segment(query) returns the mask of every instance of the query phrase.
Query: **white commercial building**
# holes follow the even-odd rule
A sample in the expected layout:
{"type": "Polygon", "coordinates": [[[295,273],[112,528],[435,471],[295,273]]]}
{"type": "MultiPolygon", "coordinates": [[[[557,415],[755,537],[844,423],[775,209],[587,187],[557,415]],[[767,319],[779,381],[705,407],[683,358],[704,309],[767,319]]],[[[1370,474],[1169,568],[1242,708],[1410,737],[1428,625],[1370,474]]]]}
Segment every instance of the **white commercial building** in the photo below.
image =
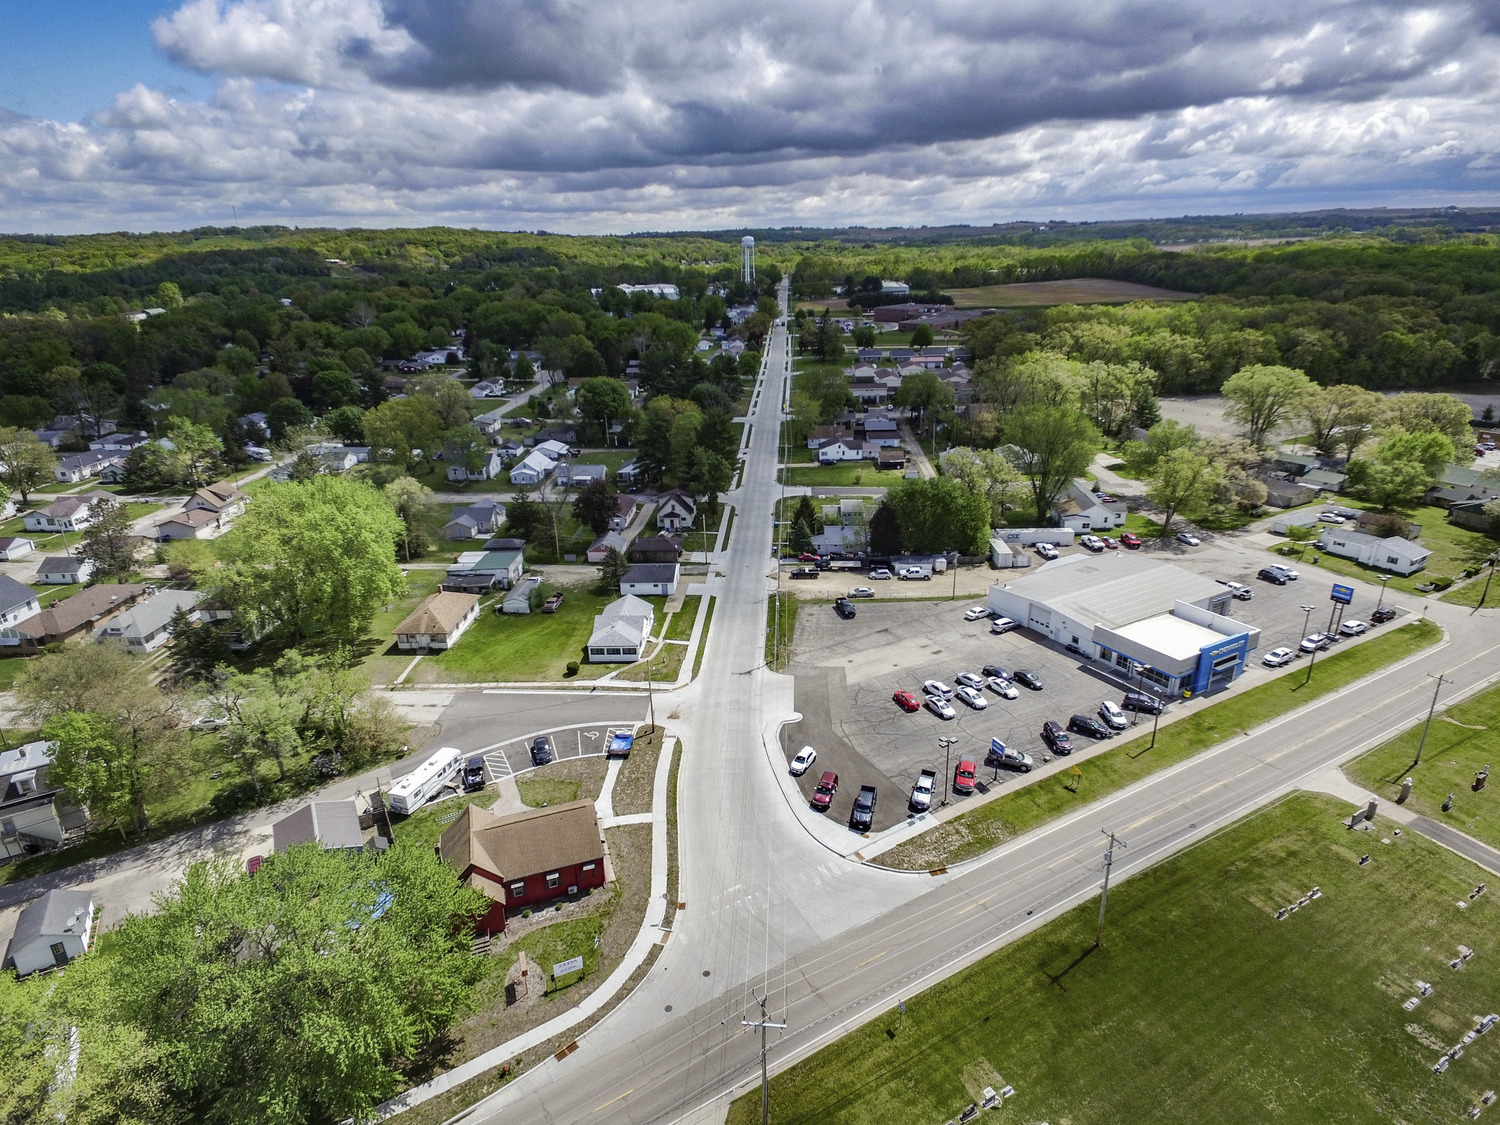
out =
{"type": "Polygon", "coordinates": [[[991,587],[989,609],[1089,659],[1112,666],[1124,679],[1138,679],[1147,691],[1160,695],[1198,694],[1233,680],[1242,672],[1249,652],[1258,646],[1259,630],[1227,616],[1233,599],[1227,587],[1174,565],[1123,552],[1106,555],[1070,556],[1039,567],[1034,574],[991,587]]]}

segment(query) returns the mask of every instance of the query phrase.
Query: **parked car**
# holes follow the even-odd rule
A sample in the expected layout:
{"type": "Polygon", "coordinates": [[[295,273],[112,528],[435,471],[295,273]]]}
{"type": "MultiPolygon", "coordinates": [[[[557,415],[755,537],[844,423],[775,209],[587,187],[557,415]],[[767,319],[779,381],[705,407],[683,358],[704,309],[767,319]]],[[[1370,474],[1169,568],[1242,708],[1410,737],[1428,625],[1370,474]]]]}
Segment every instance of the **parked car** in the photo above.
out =
{"type": "Polygon", "coordinates": [[[999,677],[989,677],[986,681],[988,688],[1006,700],[1015,700],[1020,694],[1010,680],[999,677]]]}
{"type": "Polygon", "coordinates": [[[1027,670],[1017,669],[1014,674],[1013,678],[1015,682],[1033,691],[1040,691],[1044,689],[1044,683],[1042,679],[1037,673],[1027,670]]]}
{"type": "Polygon", "coordinates": [[[1134,533],[1130,532],[1123,532],[1120,536],[1120,541],[1126,548],[1137,549],[1142,545],[1142,539],[1134,533]]]}
{"type": "Polygon", "coordinates": [[[877,788],[871,785],[862,785],[855,799],[850,818],[850,825],[853,830],[864,832],[870,830],[877,801],[877,788]]]}
{"type": "Polygon", "coordinates": [[[1021,751],[1007,747],[995,740],[986,755],[984,765],[991,768],[1008,768],[1028,772],[1034,767],[1035,763],[1031,756],[1021,751]]]}
{"type": "Polygon", "coordinates": [[[222,729],[228,725],[228,719],[224,717],[207,716],[196,719],[192,724],[192,728],[196,730],[217,730],[222,729]]]}
{"type": "Polygon", "coordinates": [[[1331,646],[1335,638],[1329,633],[1318,632],[1305,637],[1299,646],[1301,652],[1308,653],[1325,650],[1331,646]]]}
{"type": "Polygon", "coordinates": [[[837,773],[833,771],[825,771],[816,786],[810,801],[811,807],[816,811],[827,811],[838,788],[839,779],[837,773]]]}
{"type": "Polygon", "coordinates": [[[981,675],[987,678],[994,677],[1010,681],[1013,677],[1011,672],[1002,666],[990,664],[985,664],[981,670],[981,675]]]}
{"type": "Polygon", "coordinates": [[[984,710],[987,706],[987,702],[981,693],[976,688],[965,686],[957,689],[955,697],[963,702],[974,710],[984,710]]]}
{"type": "Polygon", "coordinates": [[[801,562],[810,562],[814,563],[820,561],[821,557],[818,553],[805,552],[797,555],[797,560],[801,562]]]}
{"type": "Polygon", "coordinates": [[[1271,567],[1261,568],[1257,575],[1259,579],[1281,586],[1286,585],[1289,579],[1277,569],[1271,567]]]}
{"type": "Polygon", "coordinates": [[[473,756],[467,760],[463,773],[463,787],[465,792],[473,792],[484,788],[486,783],[485,764],[483,756],[473,756]]]}
{"type": "Polygon", "coordinates": [[[946,700],[933,696],[927,696],[925,700],[925,706],[935,715],[944,721],[956,719],[956,713],[946,700]]]}
{"type": "Polygon", "coordinates": [[[893,701],[906,712],[914,712],[920,709],[921,703],[912,692],[905,690],[898,690],[893,693],[893,701]]]}
{"type": "Polygon", "coordinates": [[[923,683],[923,692],[929,696],[936,696],[943,699],[951,698],[954,693],[954,689],[943,681],[929,680],[923,683]]]}
{"type": "Polygon", "coordinates": [[[802,776],[808,769],[817,760],[817,752],[812,746],[804,746],[792,759],[789,766],[789,771],[792,776],[802,776]]]}
{"type": "Polygon", "coordinates": [[[554,747],[549,737],[544,735],[536,738],[533,743],[530,752],[530,756],[534,766],[540,766],[548,764],[553,760],[554,752],[554,747]]]}
{"type": "Polygon", "coordinates": [[[1392,608],[1382,606],[1371,613],[1371,624],[1382,624],[1394,619],[1397,615],[1396,610],[1392,608]]]}
{"type": "Polygon", "coordinates": [[[840,597],[835,600],[834,607],[837,614],[844,619],[851,619],[857,616],[857,612],[856,608],[851,600],[844,597],[840,597]]]}
{"type": "Polygon", "coordinates": [[[1160,714],[1164,708],[1162,701],[1156,697],[1140,691],[1128,691],[1123,696],[1121,705],[1124,710],[1153,714],[1160,714]]]}
{"type": "Polygon", "coordinates": [[[1057,549],[1053,544],[1047,543],[1038,543],[1033,546],[1039,556],[1046,560],[1053,560],[1059,557],[1059,553],[1057,549]]]}
{"type": "Polygon", "coordinates": [[[790,573],[790,578],[795,579],[818,579],[820,572],[814,567],[799,567],[793,569],[790,573]]]}
{"type": "Polygon", "coordinates": [[[877,567],[870,571],[868,577],[873,580],[890,580],[893,576],[889,569],[882,567],[877,567]]]}
{"type": "Polygon", "coordinates": [[[1319,522],[1331,524],[1343,524],[1345,521],[1344,517],[1336,513],[1330,512],[1324,512],[1319,514],[1318,518],[1319,522]]]}
{"type": "Polygon", "coordinates": [[[871,598],[875,597],[875,592],[873,588],[866,586],[858,586],[849,591],[848,597],[853,598],[871,598]]]}
{"type": "Polygon", "coordinates": [[[1056,754],[1065,756],[1071,754],[1074,747],[1068,732],[1059,724],[1052,720],[1048,720],[1043,725],[1041,732],[1042,739],[1056,754]]]}
{"type": "Polygon", "coordinates": [[[974,672],[964,671],[956,675],[955,680],[957,684],[977,689],[981,689],[984,685],[984,677],[974,672]]]}
{"type": "Polygon", "coordinates": [[[1290,663],[1296,658],[1296,654],[1292,649],[1285,647],[1277,647],[1267,652],[1262,658],[1262,662],[1265,666],[1275,668],[1282,667],[1290,663]]]}
{"type": "Polygon", "coordinates": [[[1124,729],[1128,724],[1128,720],[1123,710],[1111,700],[1103,700],[1098,709],[1098,714],[1111,729],[1118,730],[1124,729]]]}
{"type": "Polygon", "coordinates": [[[1253,599],[1253,591],[1248,587],[1238,582],[1220,579],[1219,582],[1227,588],[1235,599],[1248,601],[1253,599]]]}
{"type": "Polygon", "coordinates": [[[1119,546],[1118,542],[1114,538],[1107,536],[1101,536],[1100,539],[1107,550],[1117,550],[1119,546]]]}
{"type": "Polygon", "coordinates": [[[1070,717],[1068,728],[1072,732],[1081,734],[1097,740],[1107,739],[1113,736],[1113,731],[1097,718],[1089,715],[1077,714],[1070,717]]]}
{"type": "Polygon", "coordinates": [[[918,566],[908,566],[900,570],[898,577],[902,580],[931,580],[932,575],[930,571],[918,566]]]}
{"type": "Polygon", "coordinates": [[[1352,619],[1341,623],[1339,631],[1342,635],[1349,636],[1358,636],[1368,632],[1369,628],[1368,624],[1360,620],[1352,619]]]}
{"type": "Polygon", "coordinates": [[[1185,531],[1178,533],[1175,537],[1176,541],[1185,545],[1195,547],[1201,545],[1201,539],[1193,534],[1185,531]]]}
{"type": "Polygon", "coordinates": [[[987,607],[983,606],[975,606],[967,610],[964,615],[964,621],[974,621],[982,618],[988,616],[989,611],[987,607]]]}
{"type": "Polygon", "coordinates": [[[1105,548],[1103,541],[1098,537],[1091,534],[1087,534],[1080,537],[1079,541],[1080,545],[1091,552],[1098,553],[1103,552],[1105,548]]]}
{"type": "Polygon", "coordinates": [[[923,769],[913,786],[909,801],[909,806],[913,811],[922,812],[930,808],[932,798],[934,794],[937,774],[931,769],[923,769]]]}
{"type": "Polygon", "coordinates": [[[1283,564],[1271,564],[1267,569],[1276,572],[1288,581],[1296,581],[1299,577],[1299,572],[1290,567],[1283,564]]]}
{"type": "Polygon", "coordinates": [[[1019,627],[1019,623],[1012,619],[1007,617],[1001,617],[996,619],[992,622],[990,631],[992,635],[1002,635],[1019,627]]]}
{"type": "Polygon", "coordinates": [[[974,792],[977,768],[973,761],[964,760],[957,764],[953,781],[953,788],[956,793],[968,795],[974,792]]]}

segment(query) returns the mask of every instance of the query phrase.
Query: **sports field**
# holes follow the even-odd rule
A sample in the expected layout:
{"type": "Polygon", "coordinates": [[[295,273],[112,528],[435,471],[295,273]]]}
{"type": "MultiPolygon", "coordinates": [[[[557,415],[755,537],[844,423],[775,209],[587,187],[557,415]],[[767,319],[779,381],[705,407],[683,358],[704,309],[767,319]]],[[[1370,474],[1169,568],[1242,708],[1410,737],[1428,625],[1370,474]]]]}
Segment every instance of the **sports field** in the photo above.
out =
{"type": "MultiPolygon", "coordinates": [[[[1483,1015],[1500,1010],[1500,932],[1494,892],[1458,908],[1486,873],[1427,840],[1377,820],[1375,832],[1351,834],[1341,822],[1347,802],[1298,793],[1172,859],[1111,887],[1105,949],[1093,951],[1097,898],[907,1002],[904,1021],[891,1011],[772,1080],[772,1119],[780,1125],[938,1125],[956,1117],[986,1086],[1015,1088],[999,1113],[985,1112],[979,1120],[1107,1125],[1126,1123],[1457,1122],[1500,1080],[1500,1028],[1480,1036],[1439,1076],[1431,1068],[1483,1015]],[[1279,922],[1276,913],[1316,888],[1321,894],[1279,922]],[[1476,952],[1458,971],[1448,966],[1463,944],[1476,952]],[[1431,994],[1407,1011],[1419,980],[1432,983],[1431,994]]],[[[749,1125],[760,1118],[758,1090],[733,1104],[730,1125],[749,1125]]]]}

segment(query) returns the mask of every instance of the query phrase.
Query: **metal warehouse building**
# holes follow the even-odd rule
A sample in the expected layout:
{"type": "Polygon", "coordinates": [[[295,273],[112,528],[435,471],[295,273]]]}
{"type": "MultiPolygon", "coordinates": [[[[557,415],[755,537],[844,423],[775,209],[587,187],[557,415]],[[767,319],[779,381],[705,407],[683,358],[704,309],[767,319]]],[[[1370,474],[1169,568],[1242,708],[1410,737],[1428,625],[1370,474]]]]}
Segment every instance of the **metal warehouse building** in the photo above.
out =
{"type": "Polygon", "coordinates": [[[1196,695],[1236,679],[1259,642],[1260,630],[1228,617],[1233,596],[1225,586],[1174,565],[1132,553],[1119,552],[1102,555],[1069,556],[1043,565],[1031,575],[991,587],[988,608],[1058,643],[1076,648],[1088,659],[1113,666],[1128,678],[1139,677],[1147,691],[1166,696],[1196,695]]]}

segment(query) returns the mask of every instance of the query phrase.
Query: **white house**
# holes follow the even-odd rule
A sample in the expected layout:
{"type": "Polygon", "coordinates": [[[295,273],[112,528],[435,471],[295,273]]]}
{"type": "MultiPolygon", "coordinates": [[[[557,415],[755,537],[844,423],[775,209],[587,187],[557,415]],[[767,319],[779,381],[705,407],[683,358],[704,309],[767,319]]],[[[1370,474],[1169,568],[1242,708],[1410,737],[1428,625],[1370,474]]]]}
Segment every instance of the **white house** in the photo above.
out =
{"type": "Polygon", "coordinates": [[[662,530],[670,532],[680,532],[690,527],[696,517],[696,502],[694,498],[680,489],[673,489],[659,497],[655,516],[657,527],[662,530]]]}
{"type": "Polygon", "coordinates": [[[226,481],[219,481],[197,489],[185,502],[184,511],[205,510],[222,517],[227,521],[242,513],[249,499],[248,495],[226,481]]]}
{"type": "Polygon", "coordinates": [[[60,483],[78,483],[96,476],[107,466],[120,460],[119,456],[91,450],[85,453],[72,454],[59,459],[54,471],[55,479],[60,483]]]}
{"type": "Polygon", "coordinates": [[[499,431],[504,422],[504,411],[502,407],[477,415],[472,419],[474,426],[487,436],[492,436],[499,431]]]}
{"type": "Polygon", "coordinates": [[[680,563],[635,563],[628,568],[621,580],[620,593],[641,596],[670,596],[675,593],[681,574],[680,563]]]}
{"type": "Polygon", "coordinates": [[[481,481],[493,479],[501,472],[502,460],[498,452],[491,450],[483,456],[478,467],[471,469],[462,464],[451,464],[447,470],[447,479],[451,482],[481,481]]]}
{"type": "Polygon", "coordinates": [[[443,526],[443,537],[447,540],[460,540],[492,535],[505,522],[507,510],[504,505],[492,500],[484,500],[470,505],[457,507],[453,511],[452,519],[443,526]]]}
{"type": "Polygon", "coordinates": [[[1350,559],[1370,567],[1403,575],[1409,575],[1424,568],[1431,551],[1414,542],[1398,537],[1379,537],[1365,533],[1335,529],[1324,530],[1316,546],[1328,554],[1350,559]]]}
{"type": "Polygon", "coordinates": [[[536,485],[551,474],[555,467],[555,462],[544,453],[534,450],[512,468],[509,474],[512,485],[536,485]]]}
{"type": "Polygon", "coordinates": [[[9,627],[37,615],[41,609],[37,593],[21,583],[6,575],[0,575],[0,627],[9,627]]]}
{"type": "Polygon", "coordinates": [[[156,526],[158,540],[162,542],[185,539],[212,539],[227,529],[223,518],[211,511],[201,509],[186,510],[171,518],[160,522],[156,526]]]}
{"type": "Polygon", "coordinates": [[[1128,510],[1125,504],[1110,497],[1094,493],[1081,482],[1074,481],[1060,498],[1053,503],[1053,515],[1058,526],[1071,528],[1075,531],[1083,532],[1123,526],[1128,515],[1128,510]]]}
{"type": "Polygon", "coordinates": [[[134,652],[151,652],[171,641],[170,623],[178,608],[186,611],[190,620],[197,620],[197,606],[202,594],[192,591],[167,590],[159,592],[115,617],[94,632],[94,639],[98,641],[118,641],[134,652]]]}
{"type": "Polygon", "coordinates": [[[69,803],[65,793],[49,780],[48,773],[52,764],[54,743],[36,740],[0,753],[0,861],[20,858],[39,848],[60,845],[70,832],[84,826],[88,818],[87,811],[69,803]]]}
{"type": "Polygon", "coordinates": [[[562,441],[554,439],[549,439],[537,443],[534,449],[554,461],[558,461],[570,455],[570,447],[562,441]]]}
{"type": "Polygon", "coordinates": [[[396,630],[397,648],[410,651],[440,650],[451,648],[479,616],[480,597],[474,594],[457,592],[438,592],[427,598],[396,630]]]}
{"type": "Polygon", "coordinates": [[[19,916],[8,949],[6,960],[14,965],[18,978],[44,969],[66,966],[71,960],[87,952],[91,943],[95,909],[92,897],[86,892],[56,888],[27,904],[19,916]]]}
{"type": "Polygon", "coordinates": [[[35,544],[32,539],[21,537],[0,537],[0,559],[7,561],[13,561],[24,557],[35,550],[35,544]]]}
{"type": "Polygon", "coordinates": [[[469,390],[470,396],[475,399],[495,398],[504,396],[504,385],[502,380],[491,379],[478,381],[469,390]]]}
{"type": "Polygon", "coordinates": [[[595,663],[633,662],[641,658],[654,625],[654,606],[638,597],[626,595],[608,605],[595,619],[594,628],[587,646],[588,662],[595,663]]]}
{"type": "Polygon", "coordinates": [[[603,562],[611,549],[618,551],[623,555],[627,551],[629,544],[622,534],[617,530],[609,530],[595,540],[585,552],[585,558],[589,563],[598,564],[603,562]]]}
{"type": "Polygon", "coordinates": [[[89,527],[97,517],[100,503],[115,503],[115,496],[99,490],[75,496],[64,497],[43,508],[27,513],[22,521],[26,530],[46,532],[74,531],[89,527]]]}
{"type": "Polygon", "coordinates": [[[839,462],[875,459],[878,455],[879,445],[850,438],[839,438],[827,442],[820,446],[817,452],[818,461],[826,465],[839,462]]]}
{"type": "Polygon", "coordinates": [[[86,582],[93,572],[94,566],[93,560],[68,556],[55,556],[43,559],[39,566],[36,580],[39,584],[50,585],[65,585],[86,582]]]}

